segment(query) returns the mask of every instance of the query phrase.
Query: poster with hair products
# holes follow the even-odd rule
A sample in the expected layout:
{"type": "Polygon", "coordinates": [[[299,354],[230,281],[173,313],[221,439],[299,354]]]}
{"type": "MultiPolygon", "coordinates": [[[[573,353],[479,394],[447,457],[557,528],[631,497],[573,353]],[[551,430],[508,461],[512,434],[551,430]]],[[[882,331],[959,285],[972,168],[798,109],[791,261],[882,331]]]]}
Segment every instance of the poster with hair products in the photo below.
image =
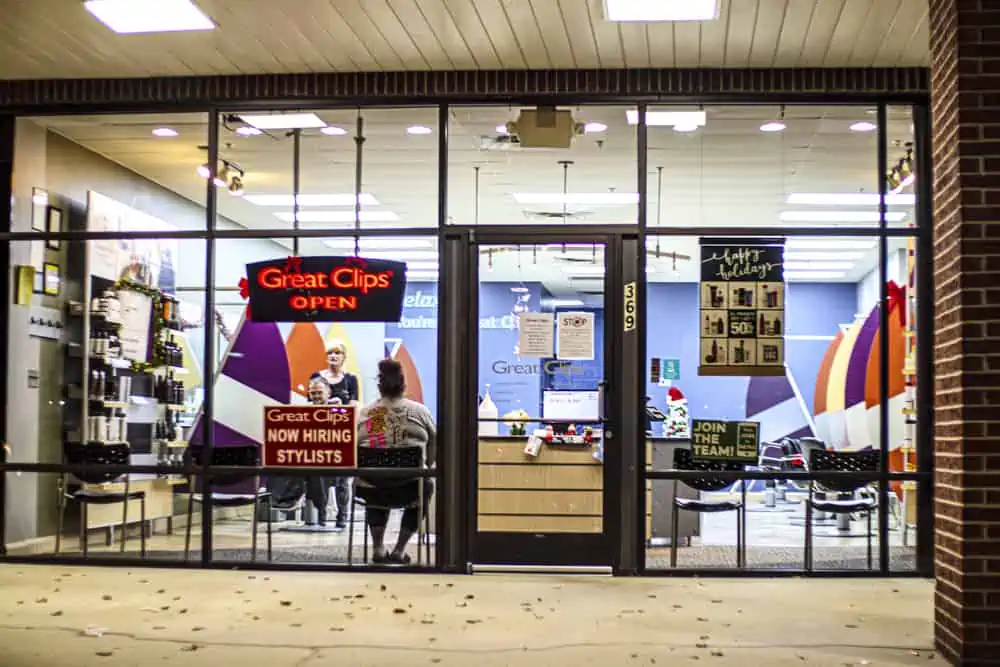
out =
{"type": "Polygon", "coordinates": [[[698,374],[702,376],[775,376],[784,374],[785,290],[783,264],[784,240],[755,240],[749,244],[739,239],[703,239],[701,243],[700,322],[700,354],[698,374]]]}

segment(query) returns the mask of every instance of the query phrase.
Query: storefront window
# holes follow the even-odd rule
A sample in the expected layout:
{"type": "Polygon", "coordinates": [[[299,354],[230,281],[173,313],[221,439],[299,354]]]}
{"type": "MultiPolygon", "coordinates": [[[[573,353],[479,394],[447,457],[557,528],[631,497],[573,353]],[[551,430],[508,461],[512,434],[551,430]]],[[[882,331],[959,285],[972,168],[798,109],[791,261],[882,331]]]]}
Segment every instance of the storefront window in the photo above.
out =
{"type": "Polygon", "coordinates": [[[637,224],[638,195],[635,175],[636,127],[624,107],[452,107],[449,131],[448,219],[450,224],[467,225],[582,225],[618,225],[637,224]]]}
{"type": "Polygon", "coordinates": [[[401,109],[323,110],[312,112],[240,112],[223,114],[220,119],[219,169],[223,170],[218,207],[220,228],[252,227],[262,229],[330,229],[334,230],[437,227],[438,112],[436,108],[401,109]]]}
{"type": "Polygon", "coordinates": [[[907,106],[887,106],[886,152],[887,160],[886,189],[889,195],[888,202],[894,215],[887,216],[887,226],[892,227],[916,227],[917,164],[913,109],[907,106]],[[898,213],[904,214],[901,218],[898,213]]]}
{"type": "MultiPolygon", "coordinates": [[[[877,159],[878,133],[875,107],[788,106],[761,106],[649,107],[646,114],[648,141],[648,226],[683,227],[709,226],[740,227],[875,227],[879,225],[877,159]]],[[[893,207],[889,219],[900,221],[905,213],[893,207]]]]}

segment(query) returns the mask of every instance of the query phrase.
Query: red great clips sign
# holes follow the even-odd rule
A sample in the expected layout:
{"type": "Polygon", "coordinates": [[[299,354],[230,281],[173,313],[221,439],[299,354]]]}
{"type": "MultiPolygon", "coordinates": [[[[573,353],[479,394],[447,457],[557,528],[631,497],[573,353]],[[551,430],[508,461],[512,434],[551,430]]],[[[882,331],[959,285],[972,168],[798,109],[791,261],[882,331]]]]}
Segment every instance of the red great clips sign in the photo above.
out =
{"type": "Polygon", "coordinates": [[[265,466],[300,468],[350,468],[356,466],[357,456],[356,427],[356,408],[352,406],[271,406],[264,408],[264,435],[263,458],[265,466]]]}
{"type": "Polygon", "coordinates": [[[399,322],[405,290],[405,262],[334,256],[287,257],[289,258],[247,264],[247,278],[240,283],[242,295],[249,300],[248,312],[251,320],[259,322],[311,322],[322,321],[399,322]]]}

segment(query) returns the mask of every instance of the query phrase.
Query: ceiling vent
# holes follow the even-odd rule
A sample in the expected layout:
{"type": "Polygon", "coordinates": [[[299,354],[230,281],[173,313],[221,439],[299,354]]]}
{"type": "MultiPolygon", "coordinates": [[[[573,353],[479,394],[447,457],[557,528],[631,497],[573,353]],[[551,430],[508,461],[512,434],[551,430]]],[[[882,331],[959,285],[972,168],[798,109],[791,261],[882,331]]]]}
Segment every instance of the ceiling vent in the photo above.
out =
{"type": "Polygon", "coordinates": [[[522,212],[526,219],[536,221],[545,221],[549,222],[556,221],[561,222],[582,221],[591,216],[592,211],[572,211],[552,210],[541,210],[527,211],[522,212]]]}

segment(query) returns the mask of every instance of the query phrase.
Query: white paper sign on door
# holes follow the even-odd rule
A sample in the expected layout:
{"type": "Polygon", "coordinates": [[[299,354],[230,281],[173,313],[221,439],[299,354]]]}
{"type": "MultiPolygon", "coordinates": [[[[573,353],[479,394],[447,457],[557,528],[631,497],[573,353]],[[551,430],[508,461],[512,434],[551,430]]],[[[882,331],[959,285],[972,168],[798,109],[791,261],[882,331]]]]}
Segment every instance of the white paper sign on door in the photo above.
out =
{"type": "Polygon", "coordinates": [[[519,318],[519,356],[530,358],[550,358],[554,356],[555,322],[553,313],[520,313],[519,318]]]}
{"type": "Polygon", "coordinates": [[[120,336],[122,347],[122,357],[128,360],[144,363],[148,361],[152,301],[151,297],[140,293],[128,290],[121,290],[118,295],[121,304],[122,318],[122,325],[120,331],[120,336]]]}
{"type": "Polygon", "coordinates": [[[559,359],[566,360],[594,360],[594,335],[595,323],[594,312],[560,312],[557,316],[557,354],[559,359]]]}

